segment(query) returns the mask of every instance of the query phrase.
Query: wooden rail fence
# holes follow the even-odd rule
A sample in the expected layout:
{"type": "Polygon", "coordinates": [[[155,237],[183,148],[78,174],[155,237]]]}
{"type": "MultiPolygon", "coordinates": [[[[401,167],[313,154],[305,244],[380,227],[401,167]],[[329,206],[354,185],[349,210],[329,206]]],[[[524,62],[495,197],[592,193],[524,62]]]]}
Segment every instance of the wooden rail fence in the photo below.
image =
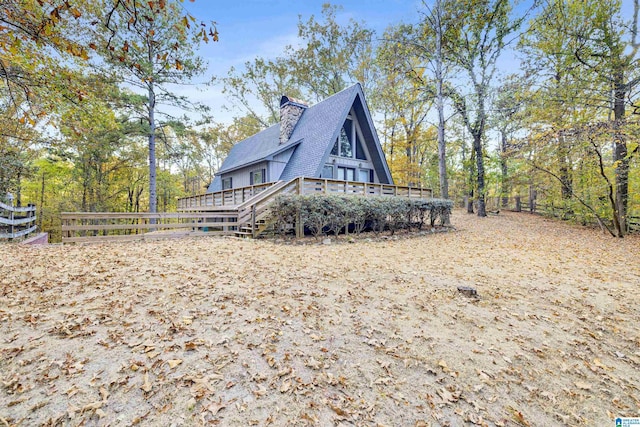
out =
{"type": "MultiPolygon", "coordinates": [[[[567,211],[565,207],[548,203],[540,202],[535,199],[521,197],[507,198],[505,206],[501,197],[493,197],[486,200],[487,211],[494,211],[502,209],[506,209],[518,212],[525,212],[544,215],[560,219],[567,219],[567,211]]],[[[629,232],[636,233],[640,232],[640,216],[637,216],[637,209],[628,215],[627,219],[629,232]]],[[[597,226],[598,224],[594,218],[587,218],[574,215],[571,219],[583,224],[597,226]]]]}
{"type": "Polygon", "coordinates": [[[200,213],[119,213],[97,212],[65,212],[61,214],[62,226],[62,243],[92,242],[122,240],[147,240],[200,235],[232,235],[237,224],[237,210],[219,210],[200,213]]]}
{"type": "Polygon", "coordinates": [[[35,231],[37,227],[35,224],[36,218],[36,208],[33,204],[26,207],[14,207],[0,202],[0,239],[10,239],[10,240],[26,236],[35,231]]]}

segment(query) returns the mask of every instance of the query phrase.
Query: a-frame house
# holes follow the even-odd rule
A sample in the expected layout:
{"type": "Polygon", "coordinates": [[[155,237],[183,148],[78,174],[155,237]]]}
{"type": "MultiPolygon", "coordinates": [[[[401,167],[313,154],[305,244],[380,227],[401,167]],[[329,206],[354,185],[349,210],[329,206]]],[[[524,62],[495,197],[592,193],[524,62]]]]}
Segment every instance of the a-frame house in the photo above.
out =
{"type": "MultiPolygon", "coordinates": [[[[207,230],[220,230],[238,235],[258,236],[268,228],[271,219],[270,206],[279,194],[293,194],[336,193],[357,196],[374,197],[378,196],[428,198],[433,196],[430,189],[395,186],[379,140],[360,84],[356,84],[310,107],[301,102],[286,96],[281,97],[281,122],[236,144],[231,150],[205,194],[179,199],[177,209],[181,212],[207,212],[207,230]]],[[[296,234],[301,235],[304,231],[299,220],[296,225],[296,234]]]]}

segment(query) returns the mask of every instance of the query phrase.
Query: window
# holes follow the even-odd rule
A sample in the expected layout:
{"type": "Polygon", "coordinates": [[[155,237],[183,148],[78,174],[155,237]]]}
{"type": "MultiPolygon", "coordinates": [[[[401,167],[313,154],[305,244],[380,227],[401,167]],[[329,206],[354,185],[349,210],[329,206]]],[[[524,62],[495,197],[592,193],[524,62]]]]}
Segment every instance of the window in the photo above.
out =
{"type": "Polygon", "coordinates": [[[251,172],[250,175],[250,185],[255,185],[260,184],[266,182],[266,169],[262,168],[264,169],[259,169],[251,172]]]}
{"type": "Polygon", "coordinates": [[[232,177],[222,178],[222,190],[231,189],[232,187],[232,177]]]}
{"type": "Polygon", "coordinates": [[[373,170],[371,169],[359,169],[359,177],[358,181],[363,182],[369,182],[373,183],[374,181],[374,177],[373,170]]]}
{"type": "Polygon", "coordinates": [[[333,179],[333,166],[331,165],[324,165],[322,173],[321,178],[324,178],[333,179]]]}
{"type": "Polygon", "coordinates": [[[334,144],[331,155],[350,158],[354,158],[354,147],[353,143],[354,137],[354,132],[355,128],[351,119],[347,118],[341,129],[338,137],[334,144]]]}
{"type": "Polygon", "coordinates": [[[350,181],[355,181],[355,170],[354,168],[342,167],[338,167],[338,178],[339,180],[350,181]]]}
{"type": "Polygon", "coordinates": [[[356,159],[363,160],[367,160],[367,158],[365,152],[363,148],[362,142],[357,132],[355,132],[356,148],[356,159]]]}

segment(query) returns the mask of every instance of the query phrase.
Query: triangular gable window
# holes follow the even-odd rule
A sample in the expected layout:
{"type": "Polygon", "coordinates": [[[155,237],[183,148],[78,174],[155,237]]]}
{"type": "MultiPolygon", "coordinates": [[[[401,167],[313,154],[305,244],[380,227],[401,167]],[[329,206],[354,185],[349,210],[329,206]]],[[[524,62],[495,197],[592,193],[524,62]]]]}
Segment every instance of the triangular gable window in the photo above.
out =
{"type": "Polygon", "coordinates": [[[362,142],[354,122],[351,118],[347,118],[344,123],[341,129],[338,137],[335,141],[332,150],[330,154],[334,156],[349,158],[355,158],[361,160],[367,160],[365,152],[363,148],[362,142]]]}
{"type": "Polygon", "coordinates": [[[344,123],[340,131],[340,133],[334,144],[331,154],[337,156],[351,158],[353,157],[354,148],[353,143],[353,129],[354,131],[353,122],[351,119],[347,118],[344,123]]]}

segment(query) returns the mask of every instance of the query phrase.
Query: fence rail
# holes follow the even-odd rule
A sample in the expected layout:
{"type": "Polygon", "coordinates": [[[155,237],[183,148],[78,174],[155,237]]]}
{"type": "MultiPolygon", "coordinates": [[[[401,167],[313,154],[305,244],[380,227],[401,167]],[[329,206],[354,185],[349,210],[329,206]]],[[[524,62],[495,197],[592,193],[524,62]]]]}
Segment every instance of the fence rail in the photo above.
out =
{"type": "Polygon", "coordinates": [[[0,202],[0,239],[10,239],[10,240],[26,236],[35,231],[37,227],[35,224],[36,218],[36,208],[33,204],[26,207],[14,207],[0,202]]]}
{"type": "MultiPolygon", "coordinates": [[[[597,226],[598,223],[591,213],[583,211],[582,214],[569,210],[564,206],[533,198],[516,197],[504,199],[500,197],[486,198],[486,206],[488,211],[497,211],[501,209],[506,209],[518,212],[526,212],[535,214],[539,214],[565,220],[569,219],[577,222],[583,225],[597,226]]],[[[632,233],[640,233],[640,216],[636,216],[637,211],[627,216],[628,231],[632,233]]]]}
{"type": "Polygon", "coordinates": [[[63,243],[74,243],[125,240],[145,240],[181,237],[189,235],[232,235],[237,225],[237,210],[218,210],[214,212],[198,213],[133,213],[83,212],[65,212],[61,214],[63,243]]]}

